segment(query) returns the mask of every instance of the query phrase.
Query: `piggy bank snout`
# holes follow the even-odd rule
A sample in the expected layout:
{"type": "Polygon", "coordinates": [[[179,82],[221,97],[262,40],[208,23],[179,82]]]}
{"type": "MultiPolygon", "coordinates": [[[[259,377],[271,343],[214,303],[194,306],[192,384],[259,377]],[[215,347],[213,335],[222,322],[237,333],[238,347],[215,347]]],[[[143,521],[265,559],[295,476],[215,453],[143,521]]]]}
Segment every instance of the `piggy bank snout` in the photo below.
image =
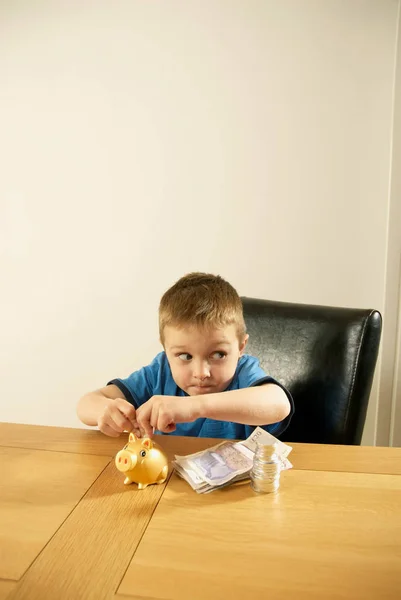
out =
{"type": "Polygon", "coordinates": [[[126,471],[131,470],[135,467],[137,460],[136,455],[135,455],[123,450],[119,452],[116,456],[115,463],[118,470],[122,472],[126,471]]]}

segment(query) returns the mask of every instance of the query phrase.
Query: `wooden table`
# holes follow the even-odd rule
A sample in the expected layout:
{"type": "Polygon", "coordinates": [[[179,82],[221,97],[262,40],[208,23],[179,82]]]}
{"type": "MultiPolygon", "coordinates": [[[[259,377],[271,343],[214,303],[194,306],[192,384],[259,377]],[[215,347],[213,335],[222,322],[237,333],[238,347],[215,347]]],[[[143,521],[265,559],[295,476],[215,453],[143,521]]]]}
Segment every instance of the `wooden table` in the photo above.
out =
{"type": "MultiPolygon", "coordinates": [[[[262,598],[283,599],[401,599],[401,449],[293,444],[292,461],[295,468],[283,473],[280,491],[275,495],[254,494],[247,482],[205,496],[197,494],[173,473],[166,484],[138,491],[136,486],[122,486],[123,477],[114,467],[113,458],[125,440],[108,438],[95,431],[7,424],[0,424],[0,600],[25,600],[180,599],[202,600],[262,598]]],[[[213,440],[166,436],[160,441],[169,455],[193,452],[213,444],[213,440]]]]}

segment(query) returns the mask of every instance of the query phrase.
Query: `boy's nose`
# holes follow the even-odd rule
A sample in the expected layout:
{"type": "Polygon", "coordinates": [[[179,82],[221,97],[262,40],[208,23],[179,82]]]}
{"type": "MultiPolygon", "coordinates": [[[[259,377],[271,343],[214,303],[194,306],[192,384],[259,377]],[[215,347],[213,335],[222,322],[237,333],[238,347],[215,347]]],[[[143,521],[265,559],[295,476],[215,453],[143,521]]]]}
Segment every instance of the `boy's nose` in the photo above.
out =
{"type": "Polygon", "coordinates": [[[210,371],[209,366],[205,363],[200,363],[195,366],[194,373],[194,378],[203,381],[207,378],[210,377],[210,371]]]}

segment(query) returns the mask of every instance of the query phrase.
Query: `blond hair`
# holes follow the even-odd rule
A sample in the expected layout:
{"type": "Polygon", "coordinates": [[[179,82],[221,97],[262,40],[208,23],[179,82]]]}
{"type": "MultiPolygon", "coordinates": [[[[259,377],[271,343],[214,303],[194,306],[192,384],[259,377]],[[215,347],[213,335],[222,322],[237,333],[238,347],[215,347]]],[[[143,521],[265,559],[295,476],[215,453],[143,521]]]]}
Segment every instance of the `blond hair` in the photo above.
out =
{"type": "Polygon", "coordinates": [[[193,325],[205,327],[218,327],[236,324],[238,339],[242,341],[246,333],[246,328],[244,320],[242,302],[236,290],[220,276],[206,273],[194,272],[184,276],[165,292],[161,299],[159,307],[159,325],[160,341],[164,342],[163,332],[166,325],[181,327],[188,325],[193,325]]]}

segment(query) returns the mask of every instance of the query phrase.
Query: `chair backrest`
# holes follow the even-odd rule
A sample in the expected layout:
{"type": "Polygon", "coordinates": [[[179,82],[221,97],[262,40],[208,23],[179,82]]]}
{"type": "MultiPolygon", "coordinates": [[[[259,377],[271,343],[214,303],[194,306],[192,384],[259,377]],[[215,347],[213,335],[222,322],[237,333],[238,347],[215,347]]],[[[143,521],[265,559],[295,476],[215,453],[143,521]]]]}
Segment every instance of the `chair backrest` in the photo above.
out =
{"type": "Polygon", "coordinates": [[[344,444],[360,444],[380,341],[382,320],[379,312],[375,310],[340,308],[279,302],[243,297],[245,321],[250,338],[246,351],[258,357],[262,368],[286,387],[292,394],[295,405],[295,413],[288,428],[280,439],[297,442],[344,444]]]}

